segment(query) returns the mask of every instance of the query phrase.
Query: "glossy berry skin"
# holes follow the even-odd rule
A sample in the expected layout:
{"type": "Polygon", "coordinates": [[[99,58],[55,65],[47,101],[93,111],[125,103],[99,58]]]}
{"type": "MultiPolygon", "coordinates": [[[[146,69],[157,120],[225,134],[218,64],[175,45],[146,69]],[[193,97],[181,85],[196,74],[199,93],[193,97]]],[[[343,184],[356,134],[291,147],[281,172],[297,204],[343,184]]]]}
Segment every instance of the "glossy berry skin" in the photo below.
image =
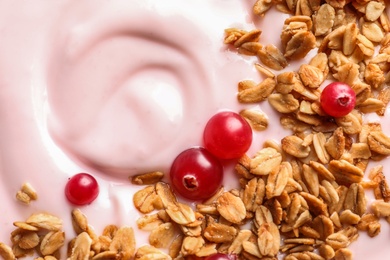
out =
{"type": "Polygon", "coordinates": [[[185,198],[196,201],[206,199],[215,194],[222,184],[223,176],[223,168],[219,160],[204,148],[200,147],[196,147],[185,150],[175,158],[170,170],[170,179],[174,190],[185,198]]]}
{"type": "Polygon", "coordinates": [[[352,88],[347,84],[340,82],[333,82],[325,87],[322,92],[320,98],[321,108],[329,115],[335,117],[341,117],[345,116],[353,110],[356,102],[356,95],[352,88]]]}
{"type": "Polygon", "coordinates": [[[92,175],[85,173],[80,173],[71,177],[68,181],[65,188],[65,193],[66,197],[70,203],[77,205],[85,205],[89,204],[94,201],[97,197],[99,193],[99,188],[98,184],[96,180],[92,175]]]}
{"type": "Polygon", "coordinates": [[[233,255],[230,255],[219,253],[212,255],[205,258],[204,260],[236,260],[238,259],[237,256],[233,255]]]}
{"type": "Polygon", "coordinates": [[[220,159],[232,159],[241,157],[249,148],[252,142],[252,129],[246,120],[236,113],[228,111],[224,111],[216,114],[208,121],[204,130],[203,139],[205,148],[220,159]]]}

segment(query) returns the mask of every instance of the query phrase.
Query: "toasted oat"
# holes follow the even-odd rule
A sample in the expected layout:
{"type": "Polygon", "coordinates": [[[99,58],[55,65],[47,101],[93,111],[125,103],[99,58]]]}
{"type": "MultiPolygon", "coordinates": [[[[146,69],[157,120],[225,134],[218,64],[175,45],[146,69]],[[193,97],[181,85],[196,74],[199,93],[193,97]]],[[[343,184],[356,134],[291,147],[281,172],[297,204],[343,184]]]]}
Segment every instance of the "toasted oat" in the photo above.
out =
{"type": "Polygon", "coordinates": [[[268,101],[278,112],[283,113],[291,113],[296,111],[299,107],[299,103],[297,99],[291,94],[272,94],[268,96],[268,101]]]}
{"type": "Polygon", "coordinates": [[[364,78],[366,82],[367,83],[374,88],[377,89],[379,88],[384,84],[385,80],[384,72],[381,69],[378,64],[373,63],[369,63],[365,68],[364,74],[364,78]]]}
{"type": "Polygon", "coordinates": [[[272,92],[276,85],[276,83],[274,79],[270,78],[266,78],[265,80],[258,84],[253,86],[251,85],[248,86],[248,81],[244,81],[240,83],[245,86],[239,86],[241,85],[239,83],[238,101],[242,103],[254,103],[262,101],[267,99],[268,97],[272,92]]]}
{"type": "Polygon", "coordinates": [[[92,242],[92,240],[86,232],[82,232],[84,233],[79,234],[76,239],[73,247],[71,257],[70,255],[70,260],[88,260],[90,255],[90,249],[92,242]]]}
{"type": "Polygon", "coordinates": [[[253,235],[251,231],[249,230],[240,230],[236,237],[234,239],[234,241],[233,241],[228,249],[228,253],[237,255],[241,253],[241,252],[244,248],[244,242],[248,241],[251,236],[253,235]]]}
{"type": "Polygon", "coordinates": [[[244,220],[246,216],[246,209],[242,199],[234,195],[230,192],[225,192],[218,198],[217,203],[217,209],[218,211],[224,218],[232,223],[236,223],[237,224],[244,220]]]}
{"type": "MultiPolygon", "coordinates": [[[[378,99],[383,102],[385,107],[387,106],[390,101],[390,88],[386,86],[385,85],[380,91],[378,95],[378,99]]],[[[385,112],[385,108],[384,108],[378,112],[378,115],[383,116],[385,112]]]]}
{"type": "Polygon", "coordinates": [[[319,253],[323,258],[327,259],[331,259],[335,256],[335,252],[333,248],[329,245],[325,244],[323,244],[319,246],[319,253]]]}
{"type": "Polygon", "coordinates": [[[326,239],[326,243],[331,246],[334,250],[339,250],[337,249],[345,248],[349,245],[351,241],[349,241],[348,237],[340,232],[339,232],[329,235],[326,239]]]}
{"type": "Polygon", "coordinates": [[[65,239],[65,233],[62,231],[52,231],[48,233],[43,237],[43,238],[40,245],[40,251],[44,256],[46,255],[50,255],[52,254],[64,245],[65,239]]]}
{"type": "Polygon", "coordinates": [[[275,90],[279,93],[283,94],[287,94],[291,93],[294,89],[295,88],[295,84],[298,84],[298,80],[296,74],[293,72],[284,72],[277,75],[277,84],[275,90]]]}
{"type": "Polygon", "coordinates": [[[342,183],[358,183],[362,181],[364,174],[362,170],[347,161],[343,160],[331,160],[329,164],[329,169],[333,174],[335,176],[336,180],[342,183]]]}
{"type": "Polygon", "coordinates": [[[263,258],[263,255],[261,253],[257,244],[253,242],[249,241],[244,241],[242,245],[243,247],[244,253],[248,253],[251,256],[256,258],[253,259],[263,258]]]}
{"type": "Polygon", "coordinates": [[[389,202],[385,202],[380,200],[375,200],[371,205],[371,207],[375,215],[379,217],[389,217],[390,215],[390,204],[389,202]]]}
{"type": "Polygon", "coordinates": [[[155,190],[155,186],[150,185],[141,190],[138,191],[134,194],[133,199],[134,206],[141,212],[144,213],[149,213],[156,209],[155,204],[156,206],[156,201],[158,201],[161,197],[158,196],[155,190]]]}
{"type": "Polygon", "coordinates": [[[258,54],[260,50],[264,47],[258,42],[246,42],[244,43],[238,47],[238,53],[245,55],[252,56],[254,56],[258,54]]]}
{"type": "Polygon", "coordinates": [[[265,195],[265,182],[263,179],[259,178],[252,178],[246,185],[241,195],[241,198],[244,204],[247,211],[254,212],[261,205],[262,205],[265,195]]]}
{"type": "Polygon", "coordinates": [[[313,195],[317,197],[319,196],[319,191],[320,193],[319,187],[320,189],[319,182],[319,178],[317,172],[311,167],[305,164],[303,164],[303,172],[302,170],[304,181],[309,192],[313,195]]]}
{"type": "Polygon", "coordinates": [[[269,69],[265,67],[258,63],[254,63],[256,64],[254,65],[257,71],[258,71],[264,75],[268,78],[274,78],[275,76],[275,74],[269,69]]]}
{"type": "Polygon", "coordinates": [[[361,219],[359,215],[354,213],[350,210],[349,209],[341,212],[340,216],[340,220],[342,224],[347,225],[355,225],[359,223],[360,219],[361,219]]]}
{"type": "Polygon", "coordinates": [[[192,237],[188,236],[184,238],[182,245],[181,252],[184,256],[189,255],[194,255],[198,253],[205,244],[205,242],[203,238],[201,237],[192,237]]]}
{"type": "Polygon", "coordinates": [[[161,224],[156,228],[152,230],[149,236],[149,244],[157,248],[168,248],[174,238],[177,234],[175,227],[172,223],[168,222],[169,223],[165,223],[161,224]]]}
{"type": "Polygon", "coordinates": [[[250,172],[255,175],[267,175],[277,168],[280,164],[282,160],[282,156],[281,155],[276,149],[269,147],[268,148],[264,148],[256,153],[255,157],[250,161],[250,172]]]}
{"type": "Polygon", "coordinates": [[[162,219],[159,217],[157,213],[155,214],[145,215],[138,219],[137,221],[137,225],[139,229],[147,231],[151,231],[155,229],[159,226],[164,223],[162,219]]]}
{"type": "Polygon", "coordinates": [[[131,177],[131,181],[133,184],[140,185],[148,185],[155,184],[161,180],[164,176],[164,173],[157,171],[153,171],[155,172],[150,172],[137,175],[131,177]]]}
{"type": "Polygon", "coordinates": [[[117,259],[117,253],[114,251],[106,251],[98,253],[92,257],[92,260],[101,260],[108,259],[106,260],[113,259],[117,259]]]}
{"type": "Polygon", "coordinates": [[[16,194],[16,199],[21,202],[27,205],[29,205],[31,201],[31,198],[25,193],[21,191],[18,191],[16,194]]]}
{"type": "Polygon", "coordinates": [[[309,51],[315,47],[316,39],[311,31],[312,24],[311,19],[306,16],[294,16],[294,17],[287,19],[281,35],[282,44],[285,50],[285,57],[289,59],[300,59],[306,56],[309,51]]]}
{"type": "Polygon", "coordinates": [[[295,136],[291,135],[291,136],[284,137],[281,141],[282,145],[282,148],[286,153],[298,158],[304,158],[308,156],[311,150],[309,146],[304,146],[303,144],[303,140],[297,136],[295,136]]]}
{"type": "Polygon", "coordinates": [[[325,79],[323,71],[321,69],[311,65],[307,64],[302,64],[304,65],[301,65],[298,71],[298,73],[302,82],[306,87],[313,88],[318,88],[323,83],[325,79]]]}
{"type": "Polygon", "coordinates": [[[276,46],[272,45],[268,45],[261,49],[257,52],[257,56],[263,64],[272,69],[277,70],[281,70],[286,67],[288,63],[286,59],[283,55],[282,53],[276,46]]]}
{"type": "Polygon", "coordinates": [[[361,217],[366,211],[366,200],[364,191],[363,187],[360,184],[356,183],[352,183],[348,189],[344,202],[344,209],[348,209],[357,214],[361,217]]]}
{"type": "Polygon", "coordinates": [[[211,242],[218,243],[232,242],[235,238],[238,232],[236,228],[235,227],[219,223],[210,223],[204,230],[204,234],[203,234],[206,239],[211,242]]]}
{"type": "Polygon", "coordinates": [[[327,206],[323,201],[311,194],[306,192],[300,192],[300,194],[305,200],[309,207],[310,211],[315,213],[317,215],[322,215],[326,216],[328,215],[327,206]]]}
{"type": "Polygon", "coordinates": [[[380,112],[385,106],[385,104],[381,100],[374,98],[369,98],[359,105],[359,110],[365,113],[380,112]]]}
{"type": "Polygon", "coordinates": [[[369,148],[368,144],[364,143],[353,143],[349,152],[352,158],[355,159],[369,159],[371,156],[371,152],[369,148]]]}
{"type": "Polygon", "coordinates": [[[379,18],[383,11],[384,11],[385,7],[384,3],[379,1],[369,1],[367,4],[365,12],[365,16],[368,21],[375,21],[379,18]]]}
{"type": "Polygon", "coordinates": [[[364,55],[370,57],[374,55],[375,47],[373,43],[362,34],[358,34],[357,37],[357,46],[364,55]]]}
{"type": "Polygon", "coordinates": [[[372,42],[376,43],[381,42],[384,36],[384,33],[382,29],[377,23],[371,22],[363,22],[361,31],[364,36],[372,42]]]}
{"type": "Polygon", "coordinates": [[[251,42],[255,42],[259,41],[260,36],[261,34],[261,30],[255,29],[254,30],[247,32],[246,32],[239,38],[234,42],[234,47],[238,48],[239,47],[243,45],[245,43],[251,42]]]}
{"type": "Polygon", "coordinates": [[[253,6],[253,13],[257,15],[262,16],[270,9],[273,4],[273,1],[269,0],[257,0],[253,6]]]}
{"type": "Polygon", "coordinates": [[[135,256],[134,255],[136,250],[135,245],[136,247],[136,243],[133,229],[130,227],[126,227],[126,226],[118,229],[110,245],[109,250],[112,251],[116,251],[120,259],[130,259],[135,256]]]}
{"type": "Polygon", "coordinates": [[[390,138],[381,131],[373,131],[369,133],[368,138],[368,144],[371,150],[371,151],[384,155],[390,155],[390,138]]]}
{"type": "Polygon", "coordinates": [[[280,246],[280,235],[277,225],[272,222],[268,223],[265,223],[260,226],[258,230],[258,239],[257,243],[260,250],[261,255],[266,256],[276,256],[278,253],[280,246]]]}
{"type": "Polygon", "coordinates": [[[74,231],[75,229],[76,234],[79,234],[83,232],[87,232],[88,230],[88,222],[86,217],[79,209],[75,209],[73,210],[72,211],[72,224],[74,231]]]}
{"type": "Polygon", "coordinates": [[[252,128],[253,129],[259,131],[265,130],[268,126],[268,119],[265,113],[262,112],[258,110],[250,109],[243,109],[239,114],[248,121],[252,128]]]}
{"type": "Polygon", "coordinates": [[[11,248],[7,245],[3,243],[0,243],[0,256],[5,260],[15,260],[16,258],[11,248]]]}
{"type": "Polygon", "coordinates": [[[363,231],[367,231],[367,233],[370,237],[374,237],[380,233],[381,229],[381,225],[379,222],[379,218],[375,215],[371,213],[367,213],[362,216],[357,226],[358,229],[363,231]]]}
{"type": "Polygon", "coordinates": [[[225,36],[224,43],[227,44],[233,44],[236,48],[241,46],[243,44],[249,42],[256,42],[260,39],[261,31],[256,29],[249,32],[235,28],[230,28],[225,30],[225,36]]]}
{"type": "Polygon", "coordinates": [[[310,126],[310,125],[303,122],[299,120],[295,117],[289,115],[287,116],[283,116],[280,118],[280,122],[283,128],[284,127],[286,129],[290,129],[295,132],[299,132],[297,133],[303,132],[311,127],[310,126]]]}
{"type": "Polygon", "coordinates": [[[321,133],[315,133],[313,136],[313,146],[318,158],[321,163],[326,164],[328,163],[330,159],[330,155],[329,155],[327,150],[326,149],[326,138],[324,134],[320,132],[321,133]]]}
{"type": "MultiPolygon", "coordinates": [[[[18,246],[23,249],[33,249],[40,244],[40,239],[37,233],[38,232],[29,231],[25,231],[27,232],[21,232],[19,235],[21,236],[16,240],[18,246]]],[[[13,239],[15,239],[15,236],[13,236],[13,239]]]]}
{"type": "Polygon", "coordinates": [[[352,258],[353,256],[352,251],[347,248],[342,248],[338,250],[337,250],[335,254],[335,260],[351,260],[354,258],[352,258]]]}
{"type": "Polygon", "coordinates": [[[292,169],[288,162],[282,162],[279,166],[277,170],[273,171],[269,174],[265,188],[266,188],[266,197],[269,199],[273,197],[280,196],[285,188],[287,184],[288,178],[291,174],[292,169]]]}
{"type": "Polygon", "coordinates": [[[173,258],[168,255],[157,249],[149,245],[145,245],[138,248],[134,258],[135,260],[139,260],[144,259],[144,260],[149,259],[162,259],[170,260],[173,258]]]}
{"type": "Polygon", "coordinates": [[[321,5],[317,12],[317,14],[313,16],[315,37],[316,36],[318,36],[325,35],[330,32],[333,27],[336,14],[335,10],[331,5],[327,4],[322,4],[324,5],[321,5]]]}
{"type": "Polygon", "coordinates": [[[174,204],[176,205],[171,205],[166,208],[166,211],[169,216],[174,222],[179,224],[182,225],[187,225],[195,221],[196,217],[194,212],[190,206],[185,204],[179,203],[174,204]]]}
{"type": "Polygon", "coordinates": [[[30,225],[35,227],[44,229],[52,231],[58,231],[62,229],[62,220],[59,218],[53,215],[46,213],[35,213],[37,214],[32,214],[25,222],[30,225]]]}
{"type": "Polygon", "coordinates": [[[356,23],[350,23],[346,25],[345,30],[344,38],[342,44],[342,51],[344,55],[349,55],[353,54],[356,49],[357,43],[357,36],[359,33],[359,29],[356,23]]]}
{"type": "Polygon", "coordinates": [[[30,183],[26,182],[27,183],[23,183],[20,190],[17,192],[16,197],[19,201],[27,205],[29,205],[31,201],[39,199],[36,191],[30,183]]]}

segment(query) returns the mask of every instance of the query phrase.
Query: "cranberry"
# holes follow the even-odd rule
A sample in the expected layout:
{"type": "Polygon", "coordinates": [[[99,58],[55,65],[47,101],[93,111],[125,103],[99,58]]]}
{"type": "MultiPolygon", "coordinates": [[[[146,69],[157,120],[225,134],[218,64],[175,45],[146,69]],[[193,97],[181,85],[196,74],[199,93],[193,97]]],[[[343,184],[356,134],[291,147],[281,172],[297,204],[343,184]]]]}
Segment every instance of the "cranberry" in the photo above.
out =
{"type": "Polygon", "coordinates": [[[353,89],[348,85],[344,83],[340,82],[333,82],[325,87],[322,92],[320,98],[321,108],[329,115],[335,117],[342,117],[346,115],[351,112],[354,108],[356,101],[356,95],[353,89]]]}
{"type": "Polygon", "coordinates": [[[95,178],[89,174],[85,173],[79,173],[70,178],[66,185],[65,190],[65,194],[69,202],[76,205],[84,205],[89,204],[96,199],[99,193],[99,187],[97,182],[95,178]]]}
{"type": "Polygon", "coordinates": [[[205,258],[204,260],[236,260],[238,259],[236,255],[230,255],[219,253],[212,255],[205,258]]]}
{"type": "Polygon", "coordinates": [[[223,168],[219,160],[204,148],[200,147],[195,147],[186,150],[179,154],[175,159],[170,170],[170,178],[173,188],[181,195],[186,198],[193,200],[202,200],[213,196],[221,185],[223,177],[223,168]]]}
{"type": "Polygon", "coordinates": [[[238,114],[233,112],[225,111],[216,114],[209,120],[204,130],[203,138],[205,147],[207,149],[213,154],[219,158],[224,159],[232,159],[241,157],[249,148],[252,142],[252,131],[250,126],[247,121],[238,114]]]}

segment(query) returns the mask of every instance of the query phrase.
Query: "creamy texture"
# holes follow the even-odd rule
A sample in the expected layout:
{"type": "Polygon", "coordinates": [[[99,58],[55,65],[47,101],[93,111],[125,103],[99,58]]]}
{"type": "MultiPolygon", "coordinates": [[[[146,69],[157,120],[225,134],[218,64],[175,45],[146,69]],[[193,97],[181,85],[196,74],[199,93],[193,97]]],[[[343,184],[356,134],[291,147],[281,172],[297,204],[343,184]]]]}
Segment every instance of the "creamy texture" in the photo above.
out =
{"type": "MultiPolygon", "coordinates": [[[[172,159],[171,154],[177,154],[191,144],[198,144],[205,119],[219,108],[215,105],[226,95],[217,92],[219,87],[218,80],[208,73],[214,69],[208,59],[214,59],[210,41],[193,22],[189,21],[187,17],[175,14],[156,15],[155,8],[146,8],[142,5],[119,10],[108,2],[106,7],[88,16],[76,16],[73,9],[63,14],[54,37],[57,44],[52,44],[53,53],[50,58],[47,91],[50,110],[49,119],[49,130],[62,148],[68,151],[74,157],[108,174],[120,174],[126,176],[132,174],[160,169],[167,170],[167,165],[172,159]]],[[[77,4],[74,9],[82,9],[91,7],[77,4]]]]}
{"type": "MultiPolygon", "coordinates": [[[[46,211],[63,218],[67,239],[74,237],[70,220],[71,205],[65,199],[63,189],[68,178],[78,172],[88,172],[97,177],[101,191],[97,200],[90,205],[81,208],[98,234],[107,224],[130,225],[136,229],[135,221],[139,216],[132,203],[132,195],[140,188],[130,185],[127,177],[135,173],[153,170],[168,172],[171,162],[182,150],[200,144],[204,125],[213,114],[224,109],[238,111],[244,107],[263,110],[271,120],[267,131],[255,134],[251,154],[260,148],[263,141],[270,138],[278,140],[287,133],[280,127],[278,117],[266,102],[259,105],[239,105],[236,100],[237,82],[244,79],[261,80],[261,76],[253,67],[253,59],[239,55],[222,44],[224,28],[237,27],[249,30],[255,27],[263,29],[261,43],[279,45],[279,35],[284,19],[282,14],[272,11],[263,20],[250,15],[252,3],[248,1],[200,0],[77,1],[25,1],[3,0],[0,4],[0,180],[1,213],[0,218],[0,241],[9,242],[9,234],[14,229],[12,222],[25,219],[34,212],[46,211]],[[17,202],[14,197],[21,184],[28,181],[38,190],[39,199],[27,207],[17,202]]],[[[381,235],[374,239],[360,239],[352,244],[356,259],[383,259],[390,230],[384,223],[381,235]],[[378,258],[372,256],[371,246],[377,248],[378,258]]],[[[224,184],[228,189],[237,186],[231,166],[227,163],[224,184]]],[[[147,242],[147,234],[137,230],[137,247],[147,242]]],[[[388,127],[384,127],[385,133],[390,134],[388,127]]]]}

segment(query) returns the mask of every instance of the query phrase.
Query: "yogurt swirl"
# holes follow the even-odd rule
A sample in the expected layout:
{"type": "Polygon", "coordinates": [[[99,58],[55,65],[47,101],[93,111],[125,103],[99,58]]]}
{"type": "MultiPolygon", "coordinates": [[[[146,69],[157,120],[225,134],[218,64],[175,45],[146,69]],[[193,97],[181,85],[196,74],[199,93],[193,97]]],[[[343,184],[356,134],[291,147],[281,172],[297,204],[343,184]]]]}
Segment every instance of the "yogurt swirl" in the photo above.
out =
{"type": "Polygon", "coordinates": [[[175,155],[192,145],[200,145],[203,128],[208,118],[217,111],[218,98],[217,91],[219,87],[208,72],[212,70],[210,61],[212,54],[209,47],[210,41],[201,32],[199,28],[183,16],[175,15],[157,15],[154,9],[140,7],[121,11],[109,6],[101,13],[95,13],[87,18],[80,12],[65,13],[54,37],[59,44],[53,44],[48,69],[48,87],[47,91],[50,110],[48,117],[48,125],[50,133],[60,147],[72,157],[99,171],[109,174],[126,176],[136,173],[157,170],[167,170],[175,155]]]}

